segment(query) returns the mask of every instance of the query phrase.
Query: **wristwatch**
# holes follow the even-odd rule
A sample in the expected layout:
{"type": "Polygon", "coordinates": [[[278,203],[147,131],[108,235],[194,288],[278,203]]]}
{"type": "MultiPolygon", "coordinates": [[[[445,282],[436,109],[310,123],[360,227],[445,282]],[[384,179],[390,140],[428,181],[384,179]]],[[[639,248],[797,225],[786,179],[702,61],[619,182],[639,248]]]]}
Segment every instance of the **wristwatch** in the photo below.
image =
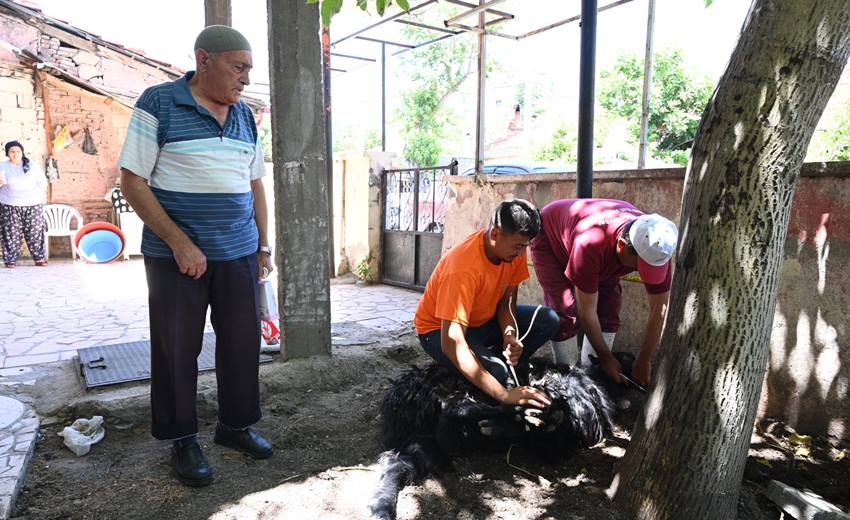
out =
{"type": "Polygon", "coordinates": [[[271,247],[267,245],[262,245],[264,246],[259,246],[258,251],[258,253],[264,253],[271,256],[272,254],[272,249],[271,247]]]}

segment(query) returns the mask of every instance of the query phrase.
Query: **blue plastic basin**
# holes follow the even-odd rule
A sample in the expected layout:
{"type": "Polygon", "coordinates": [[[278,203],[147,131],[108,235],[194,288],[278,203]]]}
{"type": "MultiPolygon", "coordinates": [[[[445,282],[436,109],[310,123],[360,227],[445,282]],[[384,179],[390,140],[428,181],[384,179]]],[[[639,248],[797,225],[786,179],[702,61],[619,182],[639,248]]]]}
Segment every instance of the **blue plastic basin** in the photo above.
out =
{"type": "Polygon", "coordinates": [[[103,263],[112,261],[121,253],[123,246],[121,237],[117,234],[108,230],[102,229],[90,232],[81,238],[78,245],[78,252],[86,261],[94,263],[103,263]]]}

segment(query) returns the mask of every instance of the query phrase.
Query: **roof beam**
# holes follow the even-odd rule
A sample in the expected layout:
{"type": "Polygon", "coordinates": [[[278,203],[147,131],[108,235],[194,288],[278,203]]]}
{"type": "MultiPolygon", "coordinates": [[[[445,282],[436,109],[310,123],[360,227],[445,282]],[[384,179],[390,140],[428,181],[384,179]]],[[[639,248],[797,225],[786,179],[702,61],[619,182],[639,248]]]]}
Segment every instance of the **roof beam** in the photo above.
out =
{"type": "Polygon", "coordinates": [[[490,0],[490,1],[483,3],[468,10],[460,14],[445,21],[445,24],[447,27],[454,23],[473,15],[483,12],[487,11],[491,7],[502,3],[506,0],[490,0]]]}
{"type": "Polygon", "coordinates": [[[437,2],[437,0],[426,0],[426,1],[411,8],[407,11],[402,11],[396,14],[386,18],[376,23],[361,29],[343,37],[336,41],[331,43],[331,47],[344,41],[357,36],[376,27],[410,14],[433,3],[437,2]]]}
{"type": "MultiPolygon", "coordinates": [[[[449,3],[462,6],[469,8],[475,8],[479,5],[463,1],[464,0],[445,0],[449,3]]],[[[509,18],[513,20],[514,15],[506,12],[493,9],[486,9],[487,13],[509,18]]]]}
{"type": "Polygon", "coordinates": [[[401,43],[389,41],[381,39],[361,36],[356,36],[355,38],[360,40],[373,42],[378,43],[383,43],[389,45],[411,49],[416,48],[416,46],[412,44],[401,43]]]}
{"type": "Polygon", "coordinates": [[[408,25],[418,27],[434,31],[442,32],[452,34],[457,34],[462,31],[454,31],[441,27],[432,26],[427,24],[406,20],[398,19],[394,21],[401,24],[408,25]]]}

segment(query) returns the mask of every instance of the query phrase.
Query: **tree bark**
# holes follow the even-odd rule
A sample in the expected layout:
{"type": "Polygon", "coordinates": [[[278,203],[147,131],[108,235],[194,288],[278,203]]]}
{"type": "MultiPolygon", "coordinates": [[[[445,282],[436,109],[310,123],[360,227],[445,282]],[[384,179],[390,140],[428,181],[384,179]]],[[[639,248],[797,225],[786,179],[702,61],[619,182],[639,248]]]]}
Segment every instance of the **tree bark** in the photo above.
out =
{"type": "Polygon", "coordinates": [[[769,339],[791,202],[809,141],[850,54],[850,0],[754,0],[737,45],[702,119],[686,176],[678,252],[669,313],[655,371],[655,381],[637,423],[630,446],[609,490],[618,506],[638,519],[734,519],[758,400],[767,364],[769,339]]]}
{"type": "Polygon", "coordinates": [[[282,358],[287,359],[316,355],[330,355],[329,218],[327,162],[325,140],[325,117],[322,85],[323,79],[318,4],[307,5],[304,0],[268,0],[269,46],[270,64],[276,236],[275,255],[278,264],[279,298],[281,312],[282,358]]]}

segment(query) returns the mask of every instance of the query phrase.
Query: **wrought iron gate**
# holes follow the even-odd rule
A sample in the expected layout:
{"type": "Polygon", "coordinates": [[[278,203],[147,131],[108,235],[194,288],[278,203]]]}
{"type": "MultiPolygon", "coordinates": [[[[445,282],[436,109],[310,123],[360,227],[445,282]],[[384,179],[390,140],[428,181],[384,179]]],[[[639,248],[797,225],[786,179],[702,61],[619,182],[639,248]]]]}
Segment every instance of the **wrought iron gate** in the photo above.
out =
{"type": "Polygon", "coordinates": [[[424,288],[441,255],[444,224],[449,190],[442,177],[457,174],[457,164],[454,160],[450,165],[436,167],[384,170],[382,191],[383,198],[381,279],[383,283],[418,289],[424,288]]]}

